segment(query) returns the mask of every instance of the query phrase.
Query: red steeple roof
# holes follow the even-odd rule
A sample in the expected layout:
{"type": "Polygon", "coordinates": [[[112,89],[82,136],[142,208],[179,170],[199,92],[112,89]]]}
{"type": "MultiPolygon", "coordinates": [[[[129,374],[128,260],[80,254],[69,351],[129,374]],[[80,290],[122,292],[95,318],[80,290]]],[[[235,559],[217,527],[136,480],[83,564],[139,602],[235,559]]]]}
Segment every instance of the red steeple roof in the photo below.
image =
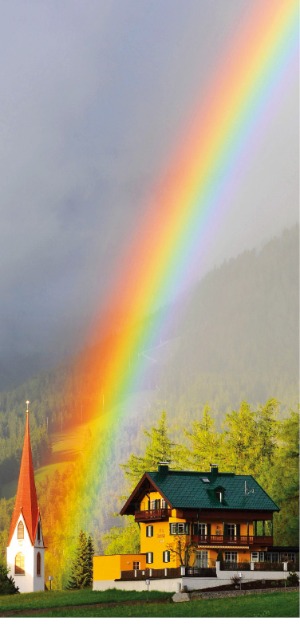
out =
{"type": "Polygon", "coordinates": [[[34,478],[34,473],[30,440],[29,421],[29,411],[28,407],[29,401],[27,401],[26,420],[24,442],[17,491],[14,510],[11,522],[8,545],[9,545],[17,523],[21,513],[22,513],[31,541],[34,545],[39,514],[39,510],[36,490],[34,478]]]}

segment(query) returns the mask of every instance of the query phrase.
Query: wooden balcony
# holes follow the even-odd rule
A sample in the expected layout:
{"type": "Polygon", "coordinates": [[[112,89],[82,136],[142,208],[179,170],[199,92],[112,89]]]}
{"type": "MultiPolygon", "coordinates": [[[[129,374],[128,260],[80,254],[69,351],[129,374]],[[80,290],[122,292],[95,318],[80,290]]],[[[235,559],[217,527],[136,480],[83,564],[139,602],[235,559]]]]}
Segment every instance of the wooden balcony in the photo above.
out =
{"type": "Polygon", "coordinates": [[[139,511],[135,512],[135,521],[137,522],[160,521],[164,520],[168,520],[171,515],[172,510],[167,508],[158,508],[156,509],[149,510],[143,511],[139,511]]]}
{"type": "Polygon", "coordinates": [[[208,535],[191,535],[192,542],[196,545],[212,545],[216,546],[218,545],[234,546],[238,545],[249,546],[257,545],[262,546],[273,546],[273,536],[268,536],[238,535],[234,536],[218,535],[208,535]]]}

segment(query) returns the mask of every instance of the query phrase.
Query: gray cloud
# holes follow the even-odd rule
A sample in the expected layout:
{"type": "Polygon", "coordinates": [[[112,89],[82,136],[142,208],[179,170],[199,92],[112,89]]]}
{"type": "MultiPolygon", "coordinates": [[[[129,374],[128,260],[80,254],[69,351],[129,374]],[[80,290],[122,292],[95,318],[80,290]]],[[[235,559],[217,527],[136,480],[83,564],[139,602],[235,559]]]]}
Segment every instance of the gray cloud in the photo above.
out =
{"type": "MultiPolygon", "coordinates": [[[[0,293],[1,301],[0,340],[7,349],[47,350],[49,343],[64,341],[66,326],[77,328],[101,304],[120,249],[140,219],[144,203],[172,153],[179,132],[184,130],[195,103],[217,66],[222,49],[248,5],[248,0],[199,0],[149,2],[145,0],[87,0],[33,1],[13,0],[1,3],[0,133],[1,139],[0,164],[1,179],[0,202],[0,293]]],[[[298,114],[297,86],[286,95],[265,133],[263,143],[237,189],[231,209],[208,246],[197,275],[225,258],[266,239],[294,222],[298,215],[297,136],[298,114]]]]}

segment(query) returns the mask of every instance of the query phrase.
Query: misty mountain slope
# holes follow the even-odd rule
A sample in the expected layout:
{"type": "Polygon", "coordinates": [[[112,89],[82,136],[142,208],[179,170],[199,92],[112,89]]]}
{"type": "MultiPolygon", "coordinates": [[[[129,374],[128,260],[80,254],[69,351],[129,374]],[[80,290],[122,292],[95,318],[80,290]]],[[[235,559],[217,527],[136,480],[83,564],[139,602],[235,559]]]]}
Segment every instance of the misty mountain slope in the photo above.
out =
{"type": "Polygon", "coordinates": [[[299,247],[298,226],[271,241],[259,251],[248,251],[209,273],[192,293],[186,307],[186,312],[181,324],[180,337],[173,355],[163,367],[160,376],[161,399],[165,399],[169,414],[173,416],[185,413],[184,407],[190,412],[207,402],[211,403],[218,413],[237,406],[244,398],[252,403],[264,402],[269,396],[275,396],[288,407],[295,404],[298,400],[299,362],[299,247]]]}

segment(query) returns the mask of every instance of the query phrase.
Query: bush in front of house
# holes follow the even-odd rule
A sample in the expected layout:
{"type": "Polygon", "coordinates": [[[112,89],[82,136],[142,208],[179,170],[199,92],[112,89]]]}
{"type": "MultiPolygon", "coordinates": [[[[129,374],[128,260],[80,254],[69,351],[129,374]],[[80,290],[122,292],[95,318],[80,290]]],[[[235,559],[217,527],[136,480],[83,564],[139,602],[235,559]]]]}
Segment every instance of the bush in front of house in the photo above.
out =
{"type": "Polygon", "coordinates": [[[290,572],[288,577],[287,578],[286,584],[288,587],[292,587],[300,585],[299,584],[299,577],[297,573],[295,572],[290,572]]]}

